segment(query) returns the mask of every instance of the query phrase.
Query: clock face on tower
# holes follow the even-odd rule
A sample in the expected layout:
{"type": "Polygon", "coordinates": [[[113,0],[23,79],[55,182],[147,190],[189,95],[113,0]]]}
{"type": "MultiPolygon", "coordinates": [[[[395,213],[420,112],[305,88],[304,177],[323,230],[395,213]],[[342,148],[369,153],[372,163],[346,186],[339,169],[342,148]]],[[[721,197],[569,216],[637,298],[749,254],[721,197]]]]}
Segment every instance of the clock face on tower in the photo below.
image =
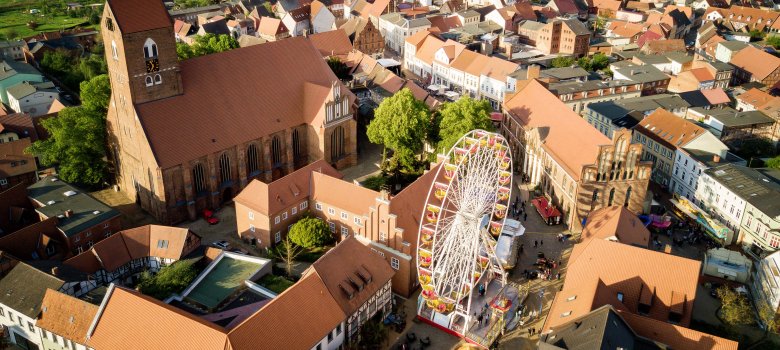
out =
{"type": "Polygon", "coordinates": [[[147,73],[158,72],[159,70],[159,64],[158,59],[154,58],[156,59],[150,59],[146,61],[146,69],[147,73]]]}

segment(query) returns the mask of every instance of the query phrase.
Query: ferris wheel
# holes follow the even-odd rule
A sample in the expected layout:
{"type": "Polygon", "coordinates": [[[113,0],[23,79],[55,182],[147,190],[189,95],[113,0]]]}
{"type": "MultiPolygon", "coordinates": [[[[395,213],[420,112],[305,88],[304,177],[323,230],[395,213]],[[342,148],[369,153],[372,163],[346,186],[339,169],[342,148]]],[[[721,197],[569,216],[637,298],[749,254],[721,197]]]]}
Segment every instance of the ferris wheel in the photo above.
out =
{"type": "MultiPolygon", "coordinates": [[[[511,197],[512,169],[511,153],[506,140],[499,134],[475,129],[459,139],[449,151],[439,167],[427,197],[419,230],[417,258],[418,277],[422,288],[421,297],[425,300],[418,306],[418,314],[424,317],[434,312],[442,316],[458,314],[465,319],[462,332],[466,332],[471,316],[471,299],[476,286],[488,279],[497,280],[502,286],[506,284],[506,275],[495,254],[496,238],[501,233],[511,197]]],[[[444,317],[451,322],[454,317],[444,317]]]]}

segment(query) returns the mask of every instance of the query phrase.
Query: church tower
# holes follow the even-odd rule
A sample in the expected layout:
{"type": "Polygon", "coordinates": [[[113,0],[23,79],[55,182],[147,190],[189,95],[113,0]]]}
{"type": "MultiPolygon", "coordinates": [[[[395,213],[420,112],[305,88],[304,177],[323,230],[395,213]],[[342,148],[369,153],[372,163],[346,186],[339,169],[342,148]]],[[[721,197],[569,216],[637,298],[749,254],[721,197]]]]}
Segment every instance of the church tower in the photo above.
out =
{"type": "Polygon", "coordinates": [[[178,95],[183,92],[176,49],[176,45],[172,21],[160,0],[108,0],[104,10],[102,25],[102,33],[108,67],[114,94],[118,100],[113,102],[123,104],[138,104],[178,95]]]}

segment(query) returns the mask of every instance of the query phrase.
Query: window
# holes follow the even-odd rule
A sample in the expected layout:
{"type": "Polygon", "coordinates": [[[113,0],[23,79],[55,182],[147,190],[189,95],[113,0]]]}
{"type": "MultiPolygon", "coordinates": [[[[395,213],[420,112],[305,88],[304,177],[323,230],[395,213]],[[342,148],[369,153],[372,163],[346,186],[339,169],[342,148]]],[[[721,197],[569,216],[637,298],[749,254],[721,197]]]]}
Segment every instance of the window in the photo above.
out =
{"type": "Polygon", "coordinates": [[[7,185],[8,183],[7,179],[5,178],[0,178],[0,185],[7,185]]]}
{"type": "Polygon", "coordinates": [[[28,321],[27,323],[29,331],[35,333],[35,329],[32,323],[28,321]]]}
{"type": "Polygon", "coordinates": [[[354,223],[358,225],[362,225],[362,219],[358,217],[355,217],[354,219],[354,223]]]}
{"type": "Polygon", "coordinates": [[[327,339],[328,343],[329,343],[333,341],[333,333],[331,332],[329,332],[327,337],[328,341],[327,339]]]}
{"type": "Polygon", "coordinates": [[[341,229],[341,235],[345,237],[346,238],[349,234],[349,228],[345,226],[342,226],[341,229]]]}
{"type": "Polygon", "coordinates": [[[329,222],[330,231],[333,233],[336,233],[336,224],[332,222],[329,222]]]}
{"type": "Polygon", "coordinates": [[[625,206],[627,207],[629,205],[630,201],[630,200],[632,189],[630,185],[627,189],[625,198],[624,205],[625,206]]]}
{"type": "Polygon", "coordinates": [[[344,212],[341,212],[341,218],[345,220],[348,220],[348,213],[344,212]]]}
{"type": "Polygon", "coordinates": [[[301,204],[300,202],[299,208],[302,210],[306,209],[308,206],[308,202],[302,202],[301,204]]]}
{"type": "Polygon", "coordinates": [[[196,164],[192,171],[193,173],[193,182],[194,188],[196,195],[203,195],[206,190],[205,173],[204,169],[202,164],[196,164]]]}
{"type": "Polygon", "coordinates": [[[613,187],[610,191],[608,201],[608,206],[612,206],[614,198],[615,193],[615,189],[613,187]]]}
{"type": "Polygon", "coordinates": [[[623,301],[624,295],[622,292],[618,292],[617,295],[617,299],[621,302],[623,301]]]}
{"type": "Polygon", "coordinates": [[[385,232],[381,231],[380,230],[379,236],[379,240],[383,242],[385,242],[387,239],[387,234],[385,232]]]}
{"type": "Polygon", "coordinates": [[[284,212],[282,215],[282,220],[286,220],[288,216],[287,212],[284,212]]]}
{"type": "Polygon", "coordinates": [[[247,170],[250,176],[255,176],[257,171],[259,174],[260,164],[259,152],[255,144],[250,144],[247,149],[247,170]]]}
{"type": "Polygon", "coordinates": [[[275,242],[278,243],[281,241],[281,232],[276,232],[275,235],[275,242]]]}
{"type": "Polygon", "coordinates": [[[747,219],[746,227],[747,225],[748,229],[751,225],[752,223],[752,216],[749,216],[747,219]]]}
{"type": "Polygon", "coordinates": [[[250,211],[249,213],[248,211],[248,216],[249,220],[254,220],[254,213],[250,211]]]}
{"type": "Polygon", "coordinates": [[[280,222],[281,221],[279,216],[276,216],[274,220],[275,225],[276,224],[279,224],[280,222]]]}
{"type": "Polygon", "coordinates": [[[339,335],[341,333],[342,329],[341,324],[338,324],[336,328],[336,335],[339,335]]]}
{"type": "Polygon", "coordinates": [[[148,87],[152,86],[154,84],[153,82],[153,78],[150,76],[146,76],[145,79],[145,85],[148,87]]]}
{"type": "Polygon", "coordinates": [[[254,225],[252,224],[249,225],[249,230],[254,233],[255,231],[256,230],[254,225]]]}
{"type": "Polygon", "coordinates": [[[292,207],[291,210],[291,215],[293,215],[297,214],[297,207],[292,207]]]}
{"type": "Polygon", "coordinates": [[[773,248],[779,248],[780,246],[780,238],[777,238],[779,237],[773,235],[771,238],[770,245],[773,248]]]}
{"type": "Polygon", "coordinates": [[[335,209],[333,208],[328,208],[328,214],[333,215],[337,214],[336,213],[335,209]]]}
{"type": "Polygon", "coordinates": [[[105,20],[105,26],[109,31],[113,31],[114,29],[114,27],[112,19],[107,17],[105,20]]]}
{"type": "Polygon", "coordinates": [[[295,129],[292,133],[292,139],[293,153],[294,159],[298,159],[299,156],[300,158],[301,152],[300,141],[299,130],[295,129]]]}
{"type": "Polygon", "coordinates": [[[88,237],[92,235],[92,232],[91,231],[87,231],[85,234],[85,237],[88,237]]]}
{"type": "Polygon", "coordinates": [[[111,45],[112,53],[112,57],[114,60],[118,60],[118,55],[116,43],[112,40],[111,45]]]}
{"type": "Polygon", "coordinates": [[[147,39],[144,45],[144,55],[145,59],[152,59],[157,58],[158,51],[157,50],[157,46],[155,42],[150,38],[147,38],[147,39]]]}
{"type": "Polygon", "coordinates": [[[282,161],[281,146],[281,142],[278,136],[274,136],[272,140],[272,146],[271,144],[272,152],[272,161],[274,166],[278,166],[281,165],[282,161]]]}
{"type": "Polygon", "coordinates": [[[391,267],[396,270],[398,270],[400,267],[400,262],[397,258],[393,257],[391,257],[391,267]]]}
{"type": "Polygon", "coordinates": [[[5,316],[5,313],[3,308],[1,306],[0,308],[0,316],[5,316]]]}
{"type": "Polygon", "coordinates": [[[157,85],[161,84],[162,83],[162,79],[160,74],[156,74],[154,77],[154,84],[157,85]]]}
{"type": "Polygon", "coordinates": [[[330,138],[330,150],[331,160],[337,160],[341,158],[345,155],[345,132],[344,127],[340,126],[335,128],[330,138]]]}
{"type": "Polygon", "coordinates": [[[315,203],[315,209],[321,211],[322,209],[322,207],[320,203],[315,203]]]}
{"type": "Polygon", "coordinates": [[[75,236],[73,240],[75,242],[81,241],[80,240],[80,236],[75,236]]]}
{"type": "Polygon", "coordinates": [[[223,153],[219,159],[219,164],[220,168],[219,170],[221,183],[226,183],[230,181],[232,177],[231,176],[231,166],[229,157],[227,153],[223,153]]]}

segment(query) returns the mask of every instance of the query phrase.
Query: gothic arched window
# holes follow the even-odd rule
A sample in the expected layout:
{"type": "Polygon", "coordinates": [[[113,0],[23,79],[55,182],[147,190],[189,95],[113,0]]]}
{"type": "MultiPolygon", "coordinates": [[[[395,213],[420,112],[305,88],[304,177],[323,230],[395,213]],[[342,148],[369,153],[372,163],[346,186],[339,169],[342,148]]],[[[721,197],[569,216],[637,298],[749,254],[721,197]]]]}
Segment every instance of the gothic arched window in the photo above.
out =
{"type": "Polygon", "coordinates": [[[227,182],[231,180],[230,160],[227,153],[223,153],[219,158],[220,172],[220,182],[223,183],[227,182]]]}
{"type": "Polygon", "coordinates": [[[203,167],[201,164],[197,164],[192,170],[193,176],[193,184],[196,195],[206,191],[205,172],[203,167]]]}
{"type": "Polygon", "coordinates": [[[256,144],[250,144],[247,150],[247,173],[251,176],[255,176],[255,172],[259,171],[260,166],[259,153],[256,144]]]}
{"type": "Polygon", "coordinates": [[[278,166],[282,164],[281,144],[280,140],[278,136],[274,136],[272,140],[271,149],[272,157],[272,161],[274,166],[278,166]]]}
{"type": "Polygon", "coordinates": [[[150,38],[147,38],[144,45],[144,55],[145,59],[152,59],[157,58],[158,54],[158,51],[156,43],[150,38]]]}
{"type": "Polygon", "coordinates": [[[296,160],[301,155],[301,151],[300,140],[299,130],[295,129],[292,134],[293,151],[293,155],[296,160]]]}
{"type": "Polygon", "coordinates": [[[345,132],[343,127],[339,126],[340,127],[335,128],[331,136],[331,145],[330,149],[331,155],[331,160],[335,160],[339,159],[345,155],[345,148],[344,144],[345,140],[345,132]]]}
{"type": "Polygon", "coordinates": [[[608,206],[612,206],[614,198],[615,193],[615,189],[613,188],[610,190],[608,202],[608,206]]]}
{"type": "Polygon", "coordinates": [[[625,197],[624,206],[626,206],[626,207],[630,204],[630,200],[632,189],[630,186],[627,189],[626,195],[625,197]]]}

